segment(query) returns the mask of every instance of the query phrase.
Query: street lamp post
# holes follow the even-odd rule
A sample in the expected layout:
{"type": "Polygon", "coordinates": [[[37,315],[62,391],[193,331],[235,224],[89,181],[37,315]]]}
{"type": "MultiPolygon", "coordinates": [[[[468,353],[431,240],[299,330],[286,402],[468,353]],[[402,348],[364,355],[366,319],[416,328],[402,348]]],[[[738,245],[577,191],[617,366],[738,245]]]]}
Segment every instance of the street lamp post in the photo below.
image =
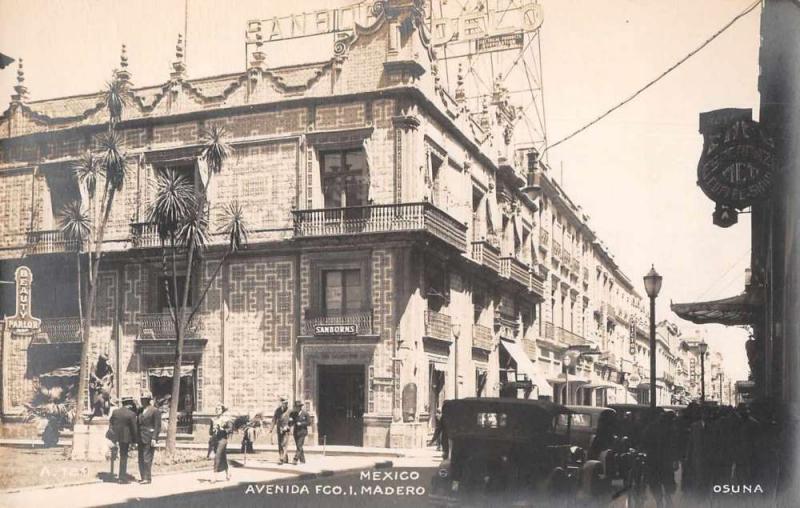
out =
{"type": "Polygon", "coordinates": [[[704,340],[699,343],[698,347],[700,352],[701,368],[701,402],[705,403],[705,378],[704,361],[706,354],[708,346],[704,340]]]}
{"type": "Polygon", "coordinates": [[[643,278],[646,292],[650,300],[650,401],[650,408],[656,408],[656,338],[655,315],[655,300],[660,291],[662,283],[662,277],[655,270],[652,264],[651,269],[643,278]]]}

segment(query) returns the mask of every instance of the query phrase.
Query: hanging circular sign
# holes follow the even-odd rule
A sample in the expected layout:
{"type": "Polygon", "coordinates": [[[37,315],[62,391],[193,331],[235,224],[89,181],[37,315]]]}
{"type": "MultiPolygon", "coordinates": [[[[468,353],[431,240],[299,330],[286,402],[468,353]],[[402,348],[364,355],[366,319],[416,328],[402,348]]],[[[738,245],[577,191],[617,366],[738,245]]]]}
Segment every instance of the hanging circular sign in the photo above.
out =
{"type": "Polygon", "coordinates": [[[700,131],[704,137],[703,151],[698,166],[698,184],[705,194],[717,203],[741,210],[766,197],[771,189],[774,175],[774,142],[766,134],[760,125],[751,119],[751,110],[733,109],[725,109],[700,114],[700,131]]]}

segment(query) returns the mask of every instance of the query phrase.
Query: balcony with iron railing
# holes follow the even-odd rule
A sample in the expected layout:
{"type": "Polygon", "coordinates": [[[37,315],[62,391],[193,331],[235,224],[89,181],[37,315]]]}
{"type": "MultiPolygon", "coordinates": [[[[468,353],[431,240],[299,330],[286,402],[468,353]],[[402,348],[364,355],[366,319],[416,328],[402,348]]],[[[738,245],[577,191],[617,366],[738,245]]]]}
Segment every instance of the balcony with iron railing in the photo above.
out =
{"type": "Polygon", "coordinates": [[[500,251],[497,247],[487,240],[482,240],[478,241],[473,241],[471,245],[471,259],[478,264],[486,267],[496,272],[500,271],[499,255],[500,251]]]}
{"type": "Polygon", "coordinates": [[[473,341],[472,348],[479,349],[486,351],[493,351],[494,339],[492,330],[488,327],[477,324],[473,324],[473,334],[472,332],[473,341]]]}
{"type": "Polygon", "coordinates": [[[33,341],[38,344],[51,344],[78,343],[82,342],[81,331],[81,321],[79,317],[60,317],[56,318],[42,318],[41,325],[33,341]]]}
{"type": "Polygon", "coordinates": [[[424,336],[430,338],[449,343],[453,341],[452,334],[452,320],[449,315],[427,309],[424,314],[424,336]]]}
{"type": "Polygon", "coordinates": [[[373,322],[373,313],[372,308],[358,311],[350,311],[340,314],[329,314],[322,312],[307,312],[304,321],[303,331],[305,336],[311,336],[316,335],[317,326],[353,325],[357,335],[374,335],[373,322]]]}
{"type": "Polygon", "coordinates": [[[419,203],[375,205],[293,211],[295,236],[304,238],[400,232],[424,232],[440,240],[461,251],[466,251],[466,226],[432,204],[427,202],[419,203]]]}
{"type": "Polygon", "coordinates": [[[561,259],[562,265],[566,268],[571,268],[571,264],[572,258],[570,252],[565,249],[562,249],[561,259]]]}
{"type": "Polygon", "coordinates": [[[530,282],[529,274],[530,270],[529,265],[512,256],[508,256],[499,258],[500,268],[500,275],[528,289],[530,282]]]}
{"type": "Polygon", "coordinates": [[[161,246],[161,241],[158,234],[156,223],[132,223],[130,226],[130,238],[132,248],[140,249],[143,248],[155,248],[161,246]]]}
{"type": "Polygon", "coordinates": [[[580,272],[581,267],[580,262],[576,257],[573,257],[571,261],[570,266],[571,270],[576,277],[577,277],[580,272]]]}
{"type": "Polygon", "coordinates": [[[38,231],[30,231],[27,235],[27,254],[44,254],[55,253],[76,252],[79,246],[79,242],[68,238],[66,234],[60,230],[42,230],[38,231]]]}
{"type": "MultiPolygon", "coordinates": [[[[176,335],[174,322],[170,313],[154,313],[152,314],[140,314],[138,317],[138,331],[137,340],[149,341],[154,340],[176,340],[176,335]]],[[[185,337],[188,339],[197,337],[199,328],[195,320],[186,328],[185,337]]]]}

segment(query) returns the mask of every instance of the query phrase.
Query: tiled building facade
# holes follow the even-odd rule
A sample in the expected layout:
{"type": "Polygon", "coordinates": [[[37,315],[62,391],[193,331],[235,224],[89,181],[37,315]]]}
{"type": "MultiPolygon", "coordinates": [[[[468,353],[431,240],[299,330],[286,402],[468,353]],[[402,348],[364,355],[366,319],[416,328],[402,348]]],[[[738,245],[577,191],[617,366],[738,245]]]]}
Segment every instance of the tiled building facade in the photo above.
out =
{"type": "MultiPolygon", "coordinates": [[[[420,447],[431,430],[432,418],[445,399],[472,396],[547,396],[564,403],[600,405],[637,396],[630,377],[647,356],[647,334],[641,297],[588,225],[588,217],[570,201],[532,150],[516,149],[510,141],[515,114],[500,86],[483,112],[470,113],[458,89],[453,98],[440,86],[435,57],[423,28],[418,1],[390,0],[320,63],[270,69],[268,52],[257,48],[245,73],[190,80],[179,54],[169,81],[160,86],[129,89],[129,103],[117,128],[124,139],[131,169],[112,210],[99,282],[90,358],[107,352],[117,373],[118,395],[167,392],[175,341],[161,289],[164,272],[160,244],[146,219],[156,173],[174,167],[196,177],[203,170],[199,157],[201,132],[212,125],[224,126],[235,151],[208,189],[215,210],[237,198],[251,231],[247,248],[224,261],[187,335],[181,389],[182,428],[188,430],[221,403],[241,411],[271,411],[281,393],[306,402],[314,419],[313,438],[332,444],[420,447]],[[582,356],[564,373],[564,354],[599,350],[582,356]]],[[[19,413],[39,384],[53,382],[52,371],[78,363],[79,348],[75,249],[58,229],[58,212],[68,201],[85,199],[70,167],[85,151],[96,149],[107,119],[101,94],[30,102],[22,71],[10,107],[0,120],[0,278],[10,280],[19,265],[30,266],[34,279],[32,308],[43,328],[31,338],[3,328],[2,414],[7,418],[19,413]]],[[[216,235],[198,267],[191,298],[197,298],[220,264],[224,237],[216,235]]],[[[6,316],[15,313],[13,288],[3,288],[1,305],[6,316]]],[[[672,369],[674,340],[661,340],[667,370],[672,369]]],[[[116,78],[130,80],[124,55],[116,78]]],[[[212,231],[221,218],[213,211],[212,231]]]]}

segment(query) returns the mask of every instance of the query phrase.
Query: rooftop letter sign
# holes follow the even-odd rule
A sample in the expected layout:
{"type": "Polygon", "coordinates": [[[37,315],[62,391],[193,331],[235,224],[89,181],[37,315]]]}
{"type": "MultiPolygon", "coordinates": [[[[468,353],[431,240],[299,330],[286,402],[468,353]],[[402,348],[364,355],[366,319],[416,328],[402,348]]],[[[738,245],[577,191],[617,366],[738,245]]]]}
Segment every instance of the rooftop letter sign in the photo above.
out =
{"type": "Polygon", "coordinates": [[[494,0],[479,4],[480,8],[467,12],[463,12],[457,17],[451,18],[443,17],[430,19],[431,40],[434,45],[491,38],[480,43],[479,47],[486,51],[496,46],[514,46],[518,39],[510,34],[534,31],[540,27],[542,22],[542,10],[540,4],[527,0],[494,0]]]}
{"type": "Polygon", "coordinates": [[[759,123],[752,120],[752,111],[748,109],[722,109],[700,114],[700,132],[704,138],[704,145],[697,172],[698,184],[705,194],[716,203],[718,207],[741,210],[766,197],[770,190],[774,175],[774,142],[766,133],[759,123]]]}
{"type": "Polygon", "coordinates": [[[16,289],[16,312],[14,316],[6,318],[6,325],[9,330],[16,335],[31,335],[39,330],[42,321],[32,316],[31,312],[32,272],[27,266],[21,266],[16,269],[15,275],[16,289]]]}
{"type": "Polygon", "coordinates": [[[384,6],[382,1],[362,2],[335,9],[326,9],[261,20],[250,20],[247,24],[247,35],[255,37],[260,35],[262,41],[267,42],[346,31],[354,31],[356,24],[370,27],[382,13],[384,6]]]}

